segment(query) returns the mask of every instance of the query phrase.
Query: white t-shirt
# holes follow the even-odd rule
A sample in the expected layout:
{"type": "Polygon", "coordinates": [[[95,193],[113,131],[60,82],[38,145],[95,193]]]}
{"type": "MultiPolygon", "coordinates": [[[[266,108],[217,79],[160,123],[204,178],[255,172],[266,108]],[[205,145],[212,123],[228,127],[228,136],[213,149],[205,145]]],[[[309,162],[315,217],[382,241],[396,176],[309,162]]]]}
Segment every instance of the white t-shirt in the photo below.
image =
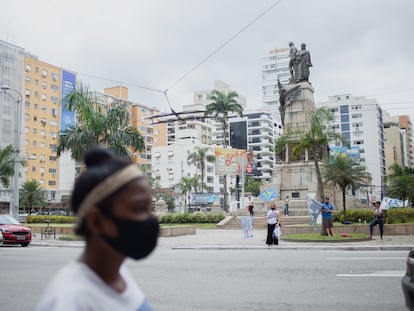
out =
{"type": "Polygon", "coordinates": [[[116,292],[110,287],[92,270],[86,264],[76,261],[71,263],[58,272],[57,274],[46,288],[40,301],[34,311],[92,311],[97,310],[101,311],[108,310],[112,311],[116,310],[145,311],[151,311],[153,310],[146,300],[144,294],[138,287],[132,277],[124,267],[121,267],[120,272],[126,283],[126,288],[124,292],[120,293],[116,292]]]}
{"type": "Polygon", "coordinates": [[[267,214],[267,223],[270,224],[276,224],[277,222],[277,220],[279,216],[279,211],[277,210],[269,210],[267,214]]]}

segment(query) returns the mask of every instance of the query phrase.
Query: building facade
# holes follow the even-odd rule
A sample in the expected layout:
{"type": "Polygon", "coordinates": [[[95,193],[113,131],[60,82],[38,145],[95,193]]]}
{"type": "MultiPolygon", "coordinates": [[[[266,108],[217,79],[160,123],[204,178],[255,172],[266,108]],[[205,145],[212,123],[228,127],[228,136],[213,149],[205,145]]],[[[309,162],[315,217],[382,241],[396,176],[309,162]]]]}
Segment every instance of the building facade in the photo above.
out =
{"type": "Polygon", "coordinates": [[[399,122],[401,130],[404,132],[403,135],[405,139],[404,144],[406,145],[407,155],[406,159],[405,166],[409,167],[414,168],[414,139],[413,124],[408,115],[401,115],[403,116],[399,116],[399,122]]]}
{"type": "Polygon", "coordinates": [[[290,76],[289,67],[289,48],[282,48],[278,49],[274,49],[269,52],[269,56],[262,58],[262,88],[263,110],[272,114],[272,116],[276,123],[281,123],[281,119],[279,111],[279,96],[278,79],[282,85],[288,84],[290,76]]]}
{"type": "MultiPolygon", "coordinates": [[[[380,199],[382,195],[385,195],[385,185],[384,178],[386,174],[385,148],[384,141],[383,111],[375,99],[368,99],[362,96],[353,96],[349,94],[329,96],[327,102],[320,103],[319,106],[329,108],[333,113],[335,119],[328,126],[329,130],[340,132],[351,148],[357,148],[359,152],[359,162],[366,167],[372,178],[370,188],[370,193],[372,193],[372,199],[380,199]]],[[[342,143],[336,143],[334,147],[338,147],[342,143]]]]}

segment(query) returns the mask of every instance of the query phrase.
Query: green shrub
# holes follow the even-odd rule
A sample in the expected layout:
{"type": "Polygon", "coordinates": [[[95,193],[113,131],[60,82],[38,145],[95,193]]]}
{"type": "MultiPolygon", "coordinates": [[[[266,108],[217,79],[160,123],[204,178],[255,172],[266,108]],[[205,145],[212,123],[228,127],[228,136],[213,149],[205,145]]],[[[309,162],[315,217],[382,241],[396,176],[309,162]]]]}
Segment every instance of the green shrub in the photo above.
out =
{"type": "Polygon", "coordinates": [[[66,224],[75,223],[76,219],[74,216],[65,216],[45,215],[30,215],[32,216],[27,216],[26,221],[26,223],[46,223],[48,220],[50,223],[59,224],[66,224]]]}
{"type": "Polygon", "coordinates": [[[165,224],[169,223],[188,224],[193,223],[191,224],[198,223],[217,223],[221,221],[221,220],[225,218],[224,214],[213,214],[195,213],[191,214],[185,213],[187,214],[166,214],[161,217],[160,222],[165,224]]]}
{"type": "MultiPolygon", "coordinates": [[[[395,223],[403,223],[414,222],[414,208],[393,208],[386,211],[386,223],[390,224],[395,223]]],[[[360,209],[358,210],[347,210],[346,216],[346,220],[355,223],[359,223],[359,219],[361,219],[361,223],[365,222],[370,223],[374,217],[373,213],[373,209],[360,209]]],[[[333,222],[341,222],[345,220],[343,214],[343,210],[339,210],[334,212],[333,217],[333,222]]]]}

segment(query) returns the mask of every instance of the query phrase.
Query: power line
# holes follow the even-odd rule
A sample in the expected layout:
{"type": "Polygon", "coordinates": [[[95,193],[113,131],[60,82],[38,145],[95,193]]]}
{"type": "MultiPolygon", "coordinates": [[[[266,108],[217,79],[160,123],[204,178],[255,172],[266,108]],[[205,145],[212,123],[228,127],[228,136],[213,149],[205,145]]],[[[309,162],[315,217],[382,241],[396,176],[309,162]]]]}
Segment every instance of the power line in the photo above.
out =
{"type": "Polygon", "coordinates": [[[150,91],[156,92],[163,93],[163,90],[144,86],[126,82],[120,81],[115,80],[102,77],[86,73],[77,72],[80,75],[86,76],[102,80],[113,82],[117,83],[121,85],[125,85],[138,88],[144,89],[150,91]]]}
{"type": "Polygon", "coordinates": [[[197,64],[194,66],[173,83],[165,90],[166,92],[184,79],[196,69],[213,56],[224,47],[232,41],[244,31],[248,28],[268,12],[274,7],[279,4],[282,0],[278,0],[255,18],[240,30],[228,39],[218,47],[209,54],[197,64]]]}

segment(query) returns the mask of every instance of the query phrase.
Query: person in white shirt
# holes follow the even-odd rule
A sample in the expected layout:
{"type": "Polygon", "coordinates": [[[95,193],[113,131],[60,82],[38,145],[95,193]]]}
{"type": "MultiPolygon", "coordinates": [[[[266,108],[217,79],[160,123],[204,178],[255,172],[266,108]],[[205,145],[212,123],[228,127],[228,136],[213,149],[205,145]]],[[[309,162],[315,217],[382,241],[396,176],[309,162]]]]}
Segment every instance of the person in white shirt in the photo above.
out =
{"type": "Polygon", "coordinates": [[[279,211],[278,211],[275,203],[270,204],[270,209],[267,213],[267,218],[266,216],[267,222],[267,236],[266,243],[269,247],[274,244],[274,245],[278,245],[279,240],[278,239],[278,238],[274,236],[274,231],[276,226],[280,226],[280,215],[279,211]]]}
{"type": "Polygon", "coordinates": [[[381,209],[380,204],[381,206],[381,202],[379,201],[378,201],[374,203],[374,218],[370,224],[370,239],[372,239],[372,237],[374,226],[379,225],[380,235],[380,239],[383,240],[383,229],[385,221],[385,210],[381,209]]]}
{"type": "Polygon", "coordinates": [[[127,257],[137,260],[144,258],[150,254],[156,246],[159,230],[159,223],[152,211],[152,198],[150,188],[143,174],[138,167],[125,159],[117,157],[104,147],[96,146],[86,152],[84,159],[86,170],[76,180],[71,199],[71,207],[77,217],[76,233],[84,237],[86,242],[85,249],[79,258],[62,269],[57,274],[49,284],[34,311],[106,311],[120,310],[125,311],[151,311],[152,309],[145,297],[123,264],[127,257]]]}

